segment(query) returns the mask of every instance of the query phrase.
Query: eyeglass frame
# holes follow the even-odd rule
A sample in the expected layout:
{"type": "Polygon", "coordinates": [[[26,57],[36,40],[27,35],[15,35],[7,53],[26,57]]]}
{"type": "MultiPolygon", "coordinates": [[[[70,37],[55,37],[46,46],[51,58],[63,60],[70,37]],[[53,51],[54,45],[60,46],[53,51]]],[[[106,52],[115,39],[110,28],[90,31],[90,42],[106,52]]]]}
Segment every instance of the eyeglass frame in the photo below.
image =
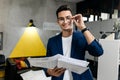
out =
{"type": "Polygon", "coordinates": [[[71,16],[66,16],[65,18],[63,17],[59,17],[57,18],[58,22],[63,23],[64,23],[66,19],[67,22],[70,22],[72,20],[71,16]]]}

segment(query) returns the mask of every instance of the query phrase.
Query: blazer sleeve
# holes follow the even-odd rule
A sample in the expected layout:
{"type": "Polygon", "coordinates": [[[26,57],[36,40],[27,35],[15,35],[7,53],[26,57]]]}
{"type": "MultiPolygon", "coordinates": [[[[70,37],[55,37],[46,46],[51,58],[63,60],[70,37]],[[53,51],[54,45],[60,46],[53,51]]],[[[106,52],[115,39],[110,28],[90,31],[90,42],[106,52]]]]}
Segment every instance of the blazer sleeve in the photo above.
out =
{"type": "Polygon", "coordinates": [[[92,43],[88,45],[87,49],[90,55],[97,56],[97,57],[103,54],[103,49],[101,44],[95,39],[92,43]]]}

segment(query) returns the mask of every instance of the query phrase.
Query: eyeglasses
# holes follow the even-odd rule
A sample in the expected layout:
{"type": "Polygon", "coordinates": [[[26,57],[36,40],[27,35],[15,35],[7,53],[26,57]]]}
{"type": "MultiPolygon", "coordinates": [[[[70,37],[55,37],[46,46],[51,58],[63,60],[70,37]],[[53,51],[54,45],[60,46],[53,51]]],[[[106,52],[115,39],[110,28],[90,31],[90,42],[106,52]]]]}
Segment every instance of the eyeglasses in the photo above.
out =
{"type": "Polygon", "coordinates": [[[59,17],[58,20],[60,23],[64,23],[66,20],[66,22],[70,22],[71,20],[71,16],[66,16],[65,18],[63,17],[59,17]]]}

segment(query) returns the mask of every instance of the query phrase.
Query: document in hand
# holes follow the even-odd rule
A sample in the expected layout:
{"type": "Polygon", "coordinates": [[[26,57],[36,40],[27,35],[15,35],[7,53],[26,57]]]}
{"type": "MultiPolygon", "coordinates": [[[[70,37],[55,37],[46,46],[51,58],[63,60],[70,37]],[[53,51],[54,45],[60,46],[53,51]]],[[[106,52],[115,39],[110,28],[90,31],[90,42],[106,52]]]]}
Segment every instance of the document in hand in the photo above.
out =
{"type": "Polygon", "coordinates": [[[31,66],[34,66],[46,68],[53,68],[57,66],[58,67],[62,67],[67,69],[73,72],[80,74],[86,71],[88,69],[87,65],[88,67],[89,62],[83,60],[73,59],[75,58],[70,58],[63,56],[59,54],[56,55],[51,57],[39,58],[28,58],[29,63],[30,61],[31,66]]]}

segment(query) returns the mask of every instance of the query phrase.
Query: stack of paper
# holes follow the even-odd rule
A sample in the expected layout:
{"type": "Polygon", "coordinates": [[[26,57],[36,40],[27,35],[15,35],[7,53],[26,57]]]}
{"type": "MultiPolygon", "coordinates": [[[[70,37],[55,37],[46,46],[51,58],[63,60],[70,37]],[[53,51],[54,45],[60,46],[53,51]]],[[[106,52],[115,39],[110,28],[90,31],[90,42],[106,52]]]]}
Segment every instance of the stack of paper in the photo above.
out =
{"type": "Polygon", "coordinates": [[[58,60],[62,55],[58,55],[60,54],[53,56],[52,57],[38,58],[28,58],[28,62],[29,61],[31,66],[34,66],[46,68],[55,68],[57,66],[58,60]]]}
{"type": "Polygon", "coordinates": [[[89,62],[81,60],[70,58],[69,58],[62,56],[62,57],[58,59],[58,63],[57,66],[59,67],[63,67],[73,72],[80,74],[87,70],[88,69],[87,65],[88,67],[89,62]]]}
{"type": "Polygon", "coordinates": [[[73,72],[80,74],[86,71],[88,69],[87,65],[88,67],[89,62],[83,60],[73,59],[75,58],[70,58],[63,56],[59,54],[56,55],[51,57],[39,58],[30,58],[28,59],[30,63],[32,66],[36,66],[46,68],[53,68],[57,66],[58,67],[62,67],[67,69],[73,72]]]}

